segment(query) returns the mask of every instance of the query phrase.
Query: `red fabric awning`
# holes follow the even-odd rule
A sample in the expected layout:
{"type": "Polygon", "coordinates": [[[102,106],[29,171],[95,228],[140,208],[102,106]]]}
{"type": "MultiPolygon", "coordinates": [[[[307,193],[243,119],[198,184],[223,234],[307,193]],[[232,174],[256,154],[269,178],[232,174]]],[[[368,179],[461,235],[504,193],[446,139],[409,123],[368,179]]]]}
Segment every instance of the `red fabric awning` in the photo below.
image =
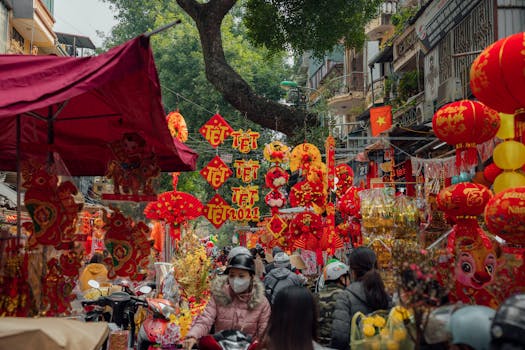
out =
{"type": "Polygon", "coordinates": [[[104,175],[109,160],[114,159],[108,143],[122,138],[124,132],[138,132],[157,155],[159,165],[163,171],[190,171],[195,169],[197,154],[187,146],[171,138],[165,119],[165,114],[161,100],[160,85],[148,37],[140,36],[96,57],[75,58],[71,57],[13,55],[0,55],[0,170],[16,171],[16,116],[21,115],[21,147],[23,159],[36,155],[46,155],[49,150],[58,152],[70,173],[75,176],[104,175]],[[56,119],[51,123],[46,118],[56,114],[56,119]],[[45,118],[34,117],[33,112],[45,118]],[[51,134],[52,144],[47,145],[51,134]]]}

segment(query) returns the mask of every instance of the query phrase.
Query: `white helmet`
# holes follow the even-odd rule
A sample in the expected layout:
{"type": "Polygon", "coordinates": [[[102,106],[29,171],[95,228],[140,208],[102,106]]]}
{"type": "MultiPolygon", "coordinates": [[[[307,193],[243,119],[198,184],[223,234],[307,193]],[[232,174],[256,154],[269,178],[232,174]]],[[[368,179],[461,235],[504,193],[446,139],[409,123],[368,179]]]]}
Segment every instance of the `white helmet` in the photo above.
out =
{"type": "Polygon", "coordinates": [[[237,246],[233,248],[232,248],[229,253],[227,257],[227,261],[229,261],[234,257],[241,254],[250,256],[252,255],[249,249],[243,246],[237,246]]]}
{"type": "Polygon", "coordinates": [[[325,281],[331,281],[329,280],[336,281],[342,276],[348,273],[349,271],[349,267],[345,264],[339,261],[335,261],[326,265],[323,271],[323,276],[325,281]]]}

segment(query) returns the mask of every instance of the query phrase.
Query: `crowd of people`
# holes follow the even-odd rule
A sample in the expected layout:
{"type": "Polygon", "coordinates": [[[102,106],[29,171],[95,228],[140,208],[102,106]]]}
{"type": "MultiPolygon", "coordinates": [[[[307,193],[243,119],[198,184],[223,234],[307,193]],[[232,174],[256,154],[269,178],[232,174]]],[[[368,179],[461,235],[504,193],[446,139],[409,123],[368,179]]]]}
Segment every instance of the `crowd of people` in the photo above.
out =
{"type": "MultiPolygon", "coordinates": [[[[290,264],[290,256],[277,247],[272,250],[272,263],[268,262],[262,249],[249,249],[237,247],[224,255],[226,269],[212,281],[211,297],[204,311],[195,321],[184,342],[184,349],[190,349],[206,335],[228,330],[237,330],[245,333],[259,342],[258,349],[271,350],[289,350],[350,349],[351,319],[357,312],[368,314],[378,310],[389,310],[394,304],[391,296],[386,292],[384,283],[378,270],[376,254],[370,248],[360,247],[353,250],[349,257],[349,266],[333,258],[325,267],[319,282],[314,288],[306,284],[306,278],[290,264]]],[[[435,309],[430,315],[424,338],[419,345],[421,349],[449,349],[474,350],[525,349],[525,295],[516,295],[505,301],[497,311],[483,306],[449,305],[435,309]]]]}

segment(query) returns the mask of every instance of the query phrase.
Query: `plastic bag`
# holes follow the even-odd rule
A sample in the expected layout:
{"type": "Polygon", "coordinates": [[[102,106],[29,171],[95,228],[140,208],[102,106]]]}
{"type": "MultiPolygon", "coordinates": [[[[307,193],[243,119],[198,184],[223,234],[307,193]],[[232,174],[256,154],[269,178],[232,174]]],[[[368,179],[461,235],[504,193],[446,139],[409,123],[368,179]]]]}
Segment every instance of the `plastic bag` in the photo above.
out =
{"type": "Polygon", "coordinates": [[[414,344],[409,335],[405,325],[411,314],[405,309],[400,307],[396,307],[388,311],[382,309],[368,315],[358,312],[352,317],[350,344],[352,350],[410,350],[414,349],[414,344]]]}

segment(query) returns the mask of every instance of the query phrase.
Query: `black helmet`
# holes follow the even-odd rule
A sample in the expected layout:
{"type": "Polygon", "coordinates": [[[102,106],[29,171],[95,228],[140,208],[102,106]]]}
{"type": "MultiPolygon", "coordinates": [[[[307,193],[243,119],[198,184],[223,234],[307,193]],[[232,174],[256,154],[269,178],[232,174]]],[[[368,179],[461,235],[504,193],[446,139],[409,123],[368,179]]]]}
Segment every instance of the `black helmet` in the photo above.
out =
{"type": "Polygon", "coordinates": [[[493,342],[502,342],[507,341],[522,345],[525,345],[525,294],[518,294],[508,298],[501,304],[494,317],[491,327],[491,333],[493,342]]]}
{"type": "Polygon", "coordinates": [[[255,273],[255,265],[254,260],[252,256],[247,254],[239,254],[234,256],[229,260],[225,273],[228,274],[230,269],[231,268],[236,268],[246,270],[252,273],[255,273]]]}

